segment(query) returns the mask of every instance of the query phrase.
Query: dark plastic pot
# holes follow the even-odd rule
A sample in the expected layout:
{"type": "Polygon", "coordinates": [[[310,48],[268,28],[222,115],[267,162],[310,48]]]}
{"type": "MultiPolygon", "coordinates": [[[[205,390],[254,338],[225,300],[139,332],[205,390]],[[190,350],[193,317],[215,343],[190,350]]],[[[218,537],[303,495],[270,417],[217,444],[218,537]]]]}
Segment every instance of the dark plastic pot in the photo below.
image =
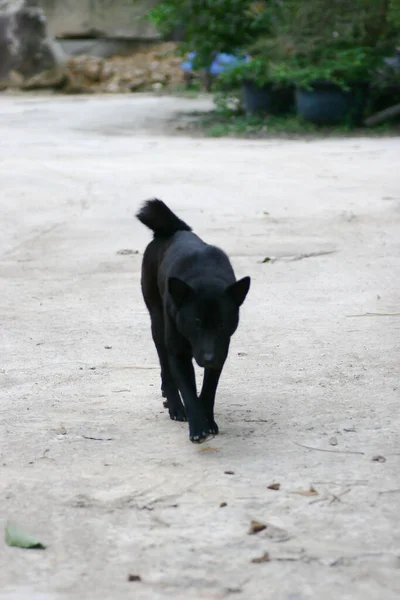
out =
{"type": "Polygon", "coordinates": [[[365,109],[368,97],[368,84],[360,84],[352,85],[348,91],[342,90],[339,86],[329,83],[314,83],[311,90],[296,88],[296,106],[298,114],[305,120],[320,125],[333,125],[343,123],[358,124],[362,122],[365,109]]]}
{"type": "Polygon", "coordinates": [[[261,87],[250,81],[246,81],[242,83],[242,98],[244,109],[247,114],[268,113],[274,115],[284,114],[291,111],[294,107],[294,90],[290,86],[274,87],[270,84],[261,87]]]}
{"type": "MultiPolygon", "coordinates": [[[[384,88],[376,88],[371,91],[371,95],[370,110],[372,113],[380,111],[400,103],[400,85],[390,85],[384,88]]],[[[400,119],[400,115],[396,117],[394,119],[397,123],[400,119]]]]}

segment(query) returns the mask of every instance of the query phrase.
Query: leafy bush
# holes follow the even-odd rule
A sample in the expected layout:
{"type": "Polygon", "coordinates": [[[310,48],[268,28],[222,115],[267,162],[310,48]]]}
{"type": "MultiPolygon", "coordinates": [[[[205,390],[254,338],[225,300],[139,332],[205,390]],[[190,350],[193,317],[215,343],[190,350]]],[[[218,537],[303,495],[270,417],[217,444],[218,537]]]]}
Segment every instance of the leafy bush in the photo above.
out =
{"type": "Polygon", "coordinates": [[[392,56],[396,43],[400,45],[400,0],[162,0],[148,15],[163,35],[169,34],[177,28],[184,32],[183,41],[180,45],[181,52],[196,51],[194,68],[209,68],[217,52],[250,54],[251,58],[220,74],[216,99],[218,110],[223,113],[238,109],[238,88],[243,81],[251,81],[260,86],[271,83],[277,85],[294,83],[300,87],[310,88],[314,82],[332,82],[347,90],[352,83],[379,80],[381,86],[389,85],[389,78],[397,75],[381,69],[384,57],[392,56]]]}
{"type": "Polygon", "coordinates": [[[382,59],[375,55],[372,49],[367,47],[340,48],[333,52],[329,47],[312,63],[301,57],[297,57],[278,63],[270,63],[271,79],[278,81],[285,81],[290,80],[299,87],[310,89],[313,83],[320,82],[329,82],[337,85],[343,89],[348,89],[350,84],[369,82],[372,73],[382,59]]]}
{"type": "Polygon", "coordinates": [[[323,81],[335,83],[345,89],[353,82],[369,81],[377,66],[382,63],[383,57],[392,53],[397,33],[395,22],[400,21],[400,0],[306,0],[283,0],[276,9],[270,38],[259,37],[248,51],[262,56],[264,61],[268,60],[271,79],[277,82],[291,80],[299,86],[309,88],[313,82],[323,81]]]}
{"type": "Polygon", "coordinates": [[[150,19],[164,36],[179,27],[184,29],[184,40],[181,45],[182,53],[192,50],[196,51],[196,68],[209,68],[216,52],[236,53],[240,47],[244,47],[253,41],[255,37],[266,33],[270,25],[271,12],[264,10],[264,2],[254,2],[254,0],[164,0],[148,13],[150,19]]]}
{"type": "Polygon", "coordinates": [[[261,58],[257,57],[245,61],[227,70],[220,75],[220,87],[233,87],[240,86],[241,83],[245,81],[254,81],[257,85],[262,86],[270,82],[271,77],[270,75],[269,62],[261,58]]]}
{"type": "Polygon", "coordinates": [[[400,0],[388,0],[388,21],[391,26],[397,31],[397,37],[399,42],[400,19],[400,0]]]}

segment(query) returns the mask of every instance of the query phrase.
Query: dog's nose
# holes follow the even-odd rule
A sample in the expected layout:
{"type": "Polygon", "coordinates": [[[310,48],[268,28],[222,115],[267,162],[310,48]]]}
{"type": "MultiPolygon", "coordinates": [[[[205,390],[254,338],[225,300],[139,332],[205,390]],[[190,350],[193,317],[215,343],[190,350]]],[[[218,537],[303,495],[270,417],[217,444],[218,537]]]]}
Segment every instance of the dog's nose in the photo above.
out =
{"type": "Polygon", "coordinates": [[[203,357],[204,365],[207,366],[211,365],[213,364],[215,360],[215,356],[214,354],[210,352],[206,352],[203,357]]]}

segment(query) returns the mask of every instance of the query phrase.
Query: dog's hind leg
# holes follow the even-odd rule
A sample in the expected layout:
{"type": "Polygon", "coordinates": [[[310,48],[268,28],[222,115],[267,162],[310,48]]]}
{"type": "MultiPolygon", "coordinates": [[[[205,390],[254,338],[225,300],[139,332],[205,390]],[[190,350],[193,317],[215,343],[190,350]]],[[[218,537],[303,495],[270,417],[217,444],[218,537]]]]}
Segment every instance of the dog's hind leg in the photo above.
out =
{"type": "Polygon", "coordinates": [[[172,420],[183,421],[187,421],[185,410],[180,397],[179,392],[171,373],[169,365],[167,352],[164,339],[164,321],[161,309],[150,310],[152,335],[158,354],[161,370],[161,386],[162,394],[167,400],[169,415],[172,420]]]}
{"type": "Polygon", "coordinates": [[[214,419],[214,409],[215,397],[218,384],[222,369],[213,369],[205,368],[203,383],[199,399],[203,406],[209,428],[209,433],[214,434],[218,434],[219,430],[218,426],[214,419]]]}

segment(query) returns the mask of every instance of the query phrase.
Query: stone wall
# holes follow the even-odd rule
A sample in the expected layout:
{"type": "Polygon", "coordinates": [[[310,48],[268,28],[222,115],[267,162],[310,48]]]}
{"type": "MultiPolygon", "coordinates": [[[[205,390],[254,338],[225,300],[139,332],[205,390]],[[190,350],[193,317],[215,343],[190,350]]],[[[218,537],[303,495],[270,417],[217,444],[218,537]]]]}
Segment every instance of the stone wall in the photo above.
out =
{"type": "Polygon", "coordinates": [[[157,39],[157,33],[153,25],[144,18],[146,13],[157,4],[158,0],[38,0],[38,4],[44,11],[47,18],[49,31],[56,37],[63,38],[107,37],[114,38],[127,38],[141,40],[157,39]]]}

